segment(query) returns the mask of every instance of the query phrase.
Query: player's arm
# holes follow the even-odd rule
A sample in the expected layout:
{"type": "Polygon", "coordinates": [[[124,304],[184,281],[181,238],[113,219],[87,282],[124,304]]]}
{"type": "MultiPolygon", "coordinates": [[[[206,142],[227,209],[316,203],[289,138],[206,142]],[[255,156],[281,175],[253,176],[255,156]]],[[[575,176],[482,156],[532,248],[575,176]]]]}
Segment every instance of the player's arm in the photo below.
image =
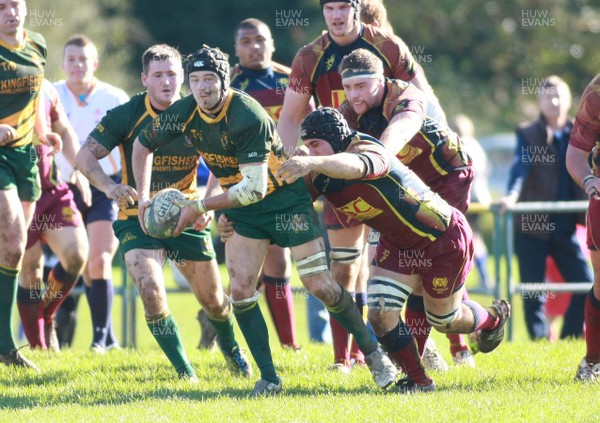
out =
{"type": "Polygon", "coordinates": [[[137,198],[137,194],[134,188],[128,185],[116,183],[109,176],[105,174],[99,162],[111,152],[107,149],[91,136],[88,137],[76,155],[75,168],[81,172],[94,186],[107,195],[107,197],[117,202],[121,208],[134,204],[137,198]]]}
{"type": "Polygon", "coordinates": [[[38,93],[38,97],[36,105],[34,128],[39,140],[44,144],[53,148],[53,155],[61,151],[63,142],[61,136],[57,133],[53,132],[47,121],[46,102],[46,98],[43,89],[40,89],[38,93]]]}
{"type": "Polygon", "coordinates": [[[592,175],[588,160],[589,154],[588,152],[577,147],[569,143],[566,153],[566,166],[569,173],[575,182],[579,184],[590,195],[596,192],[600,192],[600,186],[598,186],[597,178],[592,175]]]}
{"type": "Polygon", "coordinates": [[[356,180],[359,179],[371,179],[386,173],[389,166],[389,161],[386,154],[381,154],[375,151],[362,151],[355,153],[339,153],[328,156],[296,156],[291,158],[282,164],[277,172],[276,176],[290,183],[309,174],[311,172],[323,174],[336,179],[356,180]]]}
{"type": "Polygon", "coordinates": [[[138,135],[134,141],[132,155],[132,169],[138,194],[138,216],[140,225],[145,233],[147,233],[144,223],[144,212],[150,203],[150,190],[153,156],[153,151],[141,143],[138,135]]]}
{"type": "Polygon", "coordinates": [[[393,155],[397,155],[404,147],[417,133],[420,129],[423,121],[421,116],[417,113],[410,110],[406,110],[394,115],[390,121],[387,127],[381,135],[380,140],[393,155]]]}
{"type": "Polygon", "coordinates": [[[309,110],[311,97],[310,93],[304,93],[287,89],[277,127],[277,131],[282,141],[286,153],[293,154],[298,144],[301,123],[309,110]]]}

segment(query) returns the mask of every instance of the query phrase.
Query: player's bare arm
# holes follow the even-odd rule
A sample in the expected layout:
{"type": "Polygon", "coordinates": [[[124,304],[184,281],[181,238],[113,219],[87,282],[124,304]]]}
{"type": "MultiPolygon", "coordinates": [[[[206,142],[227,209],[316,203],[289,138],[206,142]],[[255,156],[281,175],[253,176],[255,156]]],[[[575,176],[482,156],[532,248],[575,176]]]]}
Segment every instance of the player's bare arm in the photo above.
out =
{"type": "Polygon", "coordinates": [[[150,205],[150,187],[151,181],[152,163],[154,155],[152,151],[141,144],[138,137],[135,138],[132,155],[132,168],[136,185],[138,192],[138,216],[140,225],[143,231],[147,233],[144,223],[144,215],[145,209],[150,205]]]}
{"type": "Polygon", "coordinates": [[[277,131],[284,145],[285,152],[290,155],[294,154],[298,143],[300,131],[300,124],[306,115],[311,100],[311,96],[308,92],[306,94],[294,91],[288,88],[285,97],[277,127],[277,131]]]}
{"type": "Polygon", "coordinates": [[[397,155],[404,147],[418,132],[422,125],[422,119],[418,114],[412,111],[403,111],[403,112],[396,114],[391,120],[389,124],[382,134],[380,140],[393,155],[397,155]]]}
{"type": "Polygon", "coordinates": [[[367,166],[364,161],[357,154],[347,153],[341,153],[330,156],[297,156],[289,159],[281,165],[276,175],[288,183],[291,183],[313,171],[319,173],[338,179],[344,179],[351,180],[363,178],[367,170],[367,166]]]}
{"type": "Polygon", "coordinates": [[[100,165],[99,160],[107,156],[110,152],[96,140],[89,135],[77,154],[75,163],[76,169],[83,173],[93,185],[106,194],[108,198],[117,202],[121,208],[134,204],[137,197],[135,189],[127,185],[115,183],[109,176],[105,174],[100,165]]]}
{"type": "Polygon", "coordinates": [[[592,174],[591,170],[588,164],[588,159],[589,153],[570,144],[567,148],[566,157],[566,166],[571,176],[586,192],[590,196],[598,196],[600,192],[600,180],[592,174]]]}

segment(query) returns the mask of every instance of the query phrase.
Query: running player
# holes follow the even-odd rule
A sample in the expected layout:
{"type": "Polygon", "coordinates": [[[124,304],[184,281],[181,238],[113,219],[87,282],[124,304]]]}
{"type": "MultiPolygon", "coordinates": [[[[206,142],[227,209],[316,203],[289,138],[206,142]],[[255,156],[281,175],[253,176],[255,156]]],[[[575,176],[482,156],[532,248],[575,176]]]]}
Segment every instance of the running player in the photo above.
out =
{"type": "Polygon", "coordinates": [[[267,249],[271,243],[290,248],[303,284],[317,297],[325,303],[330,313],[355,335],[358,344],[366,355],[366,361],[378,386],[387,388],[396,378],[396,369],[370,335],[348,292],[333,282],[329,275],[319,225],[309,195],[303,182],[288,184],[275,178],[273,173],[285,157],[272,120],[258,102],[248,95],[229,87],[229,65],[226,55],[219,50],[205,46],[187,59],[186,72],[193,95],[178,101],[164,112],[140,133],[134,145],[133,156],[133,168],[138,189],[140,217],[149,203],[153,150],[166,145],[183,134],[187,135],[225,192],[208,191],[205,199],[185,203],[175,235],[208,210],[225,209],[235,223],[236,230],[226,243],[226,262],[231,282],[231,300],[237,321],[261,373],[261,379],[255,384],[250,396],[275,395],[281,392],[282,384],[273,364],[266,325],[258,304],[257,282],[267,249]],[[168,127],[161,126],[160,121],[167,119],[174,123],[168,127]]]}
{"type": "MultiPolygon", "coordinates": [[[[234,32],[235,42],[235,53],[240,62],[231,69],[231,87],[245,92],[257,100],[269,114],[276,123],[282,107],[286,89],[288,85],[290,69],[271,60],[275,48],[270,29],[266,23],[257,19],[249,18],[239,23],[234,32]]],[[[295,333],[294,312],[290,278],[292,269],[289,249],[271,245],[266,256],[260,279],[263,283],[266,300],[277,331],[280,342],[284,347],[299,349],[295,333]]],[[[307,108],[306,115],[310,112],[312,108],[307,108]]]]}
{"type": "MultiPolygon", "coordinates": [[[[343,56],[358,48],[366,48],[378,55],[384,63],[386,76],[409,81],[434,96],[421,67],[413,58],[408,47],[400,38],[369,25],[363,25],[360,21],[360,0],[320,0],[322,11],[328,31],[299,50],[293,61],[289,87],[286,94],[277,129],[287,151],[293,151],[298,140],[300,123],[305,116],[306,105],[313,96],[317,106],[339,107],[344,100],[344,92],[338,70],[339,64],[343,56]]],[[[362,310],[366,301],[363,287],[368,277],[367,243],[368,231],[360,223],[334,211],[328,202],[324,200],[324,221],[331,247],[331,269],[334,279],[348,290],[354,291],[356,284],[356,305],[362,310]]],[[[331,321],[334,352],[334,364],[331,368],[348,373],[350,357],[348,333],[331,321]]],[[[355,348],[355,360],[361,357],[355,348]]]]}
{"type": "MultiPolygon", "coordinates": [[[[141,80],[147,92],[136,95],[128,102],[114,109],[104,117],[88,137],[77,156],[77,166],[98,190],[120,205],[118,220],[113,224],[127,268],[137,287],[144,306],[148,328],[178,373],[180,377],[196,380],[196,374],[184,351],[178,327],[168,307],[162,268],[167,258],[171,259],[186,278],[199,303],[206,309],[209,318],[216,330],[221,350],[232,373],[251,376],[251,367],[234,338],[229,302],[223,291],[209,231],[189,229],[177,237],[164,240],[153,238],[143,232],[138,219],[137,197],[131,163],[133,141],[141,130],[153,120],[157,128],[171,125],[160,113],[179,99],[183,78],[180,53],[175,49],[163,44],[150,47],[142,56],[143,70],[141,80]],[[126,171],[122,183],[115,182],[101,167],[100,160],[117,147],[121,152],[126,171]]],[[[169,187],[176,188],[192,199],[197,199],[196,169],[198,164],[198,156],[190,140],[183,135],[172,144],[156,153],[152,169],[151,194],[169,187]]],[[[202,216],[202,226],[206,226],[211,218],[202,216]]]]}
{"type": "MultiPolygon", "coordinates": [[[[443,111],[420,90],[411,84],[400,80],[385,79],[383,71],[383,64],[377,56],[365,49],[357,49],[343,58],[339,68],[346,99],[339,109],[350,127],[377,138],[424,182],[452,206],[464,213],[468,207],[473,176],[471,161],[461,140],[446,124],[443,111]]],[[[416,338],[421,354],[425,351],[424,362],[430,369],[440,371],[448,370],[444,359],[438,359],[435,349],[425,349],[431,327],[425,317],[422,296],[415,292],[407,299],[406,320],[416,338]]],[[[463,335],[448,333],[451,354],[456,364],[474,366],[474,361],[463,335]]]]}
{"type": "Polygon", "coordinates": [[[319,195],[326,195],[337,210],[365,223],[381,234],[368,286],[369,320],[380,342],[394,361],[401,366],[407,377],[398,383],[400,392],[430,391],[435,389],[434,383],[423,368],[412,332],[401,319],[400,312],[407,297],[413,290],[423,289],[426,318],[437,330],[446,333],[475,333],[480,352],[489,352],[496,348],[503,339],[505,323],[509,315],[510,305],[504,300],[495,300],[491,308],[485,308],[475,302],[462,300],[465,279],[472,267],[472,247],[471,232],[465,217],[431,190],[411,171],[394,158],[378,140],[350,129],[340,112],[332,108],[322,108],[311,113],[302,124],[302,136],[311,156],[295,156],[280,166],[277,176],[290,183],[307,175],[307,183],[315,198],[319,195]],[[419,265],[415,266],[411,257],[419,257],[419,265]]]}
{"type": "Polygon", "coordinates": [[[591,259],[594,272],[594,283],[592,288],[589,292],[585,304],[585,326],[586,354],[580,363],[576,375],[576,380],[594,382],[600,382],[600,249],[600,186],[600,73],[588,85],[584,92],[577,112],[567,151],[566,160],[567,169],[574,180],[583,187],[590,197],[587,217],[588,247],[591,252],[591,259]]]}

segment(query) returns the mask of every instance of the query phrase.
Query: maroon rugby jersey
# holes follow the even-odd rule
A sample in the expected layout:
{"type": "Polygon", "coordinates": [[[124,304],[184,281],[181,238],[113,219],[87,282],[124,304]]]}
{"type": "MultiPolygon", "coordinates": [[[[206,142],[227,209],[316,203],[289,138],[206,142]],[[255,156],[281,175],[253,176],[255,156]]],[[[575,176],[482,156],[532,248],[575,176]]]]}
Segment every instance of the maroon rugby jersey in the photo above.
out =
{"type": "Polygon", "coordinates": [[[347,100],[341,105],[340,110],[348,122],[350,127],[379,139],[394,115],[403,112],[410,111],[416,113],[422,120],[422,127],[397,155],[401,162],[406,165],[436,192],[445,181],[445,176],[455,171],[463,169],[471,165],[471,161],[460,138],[449,128],[439,116],[443,116],[439,106],[428,100],[425,93],[413,85],[404,81],[387,79],[383,104],[359,116],[355,113],[347,100]]]}
{"type": "Polygon", "coordinates": [[[423,70],[413,57],[407,45],[397,36],[391,35],[369,25],[362,25],[361,34],[357,40],[346,46],[340,46],[333,42],[326,31],[314,41],[300,49],[293,60],[289,86],[292,91],[302,93],[310,93],[315,99],[315,105],[323,107],[327,106],[338,108],[344,100],[345,96],[338,70],[341,61],[344,56],[357,49],[364,48],[378,56],[384,62],[384,76],[410,81],[418,74],[422,74],[423,70]]]}
{"type": "Polygon", "coordinates": [[[600,74],[598,74],[588,85],[584,91],[582,97],[575,119],[570,139],[570,144],[584,151],[591,151],[596,142],[600,142],[600,74]]]}
{"type": "Polygon", "coordinates": [[[337,210],[364,223],[377,231],[399,249],[424,248],[432,243],[448,228],[453,210],[443,199],[432,191],[409,169],[389,154],[381,143],[368,135],[357,133],[346,150],[349,153],[358,153],[367,165],[367,173],[364,178],[356,180],[335,179],[322,174],[312,172],[304,179],[314,199],[319,195],[324,195],[337,210]]]}

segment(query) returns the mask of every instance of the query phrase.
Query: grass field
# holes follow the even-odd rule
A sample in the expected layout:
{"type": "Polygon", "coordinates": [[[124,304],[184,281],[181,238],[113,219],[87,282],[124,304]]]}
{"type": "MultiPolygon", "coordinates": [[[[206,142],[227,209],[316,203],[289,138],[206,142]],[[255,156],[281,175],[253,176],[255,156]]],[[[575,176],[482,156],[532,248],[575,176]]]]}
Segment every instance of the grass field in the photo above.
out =
{"type": "MultiPolygon", "coordinates": [[[[592,385],[572,382],[576,367],[585,351],[584,341],[546,342],[533,343],[526,340],[519,305],[515,306],[515,342],[503,344],[490,355],[476,355],[477,369],[452,368],[448,373],[434,376],[438,389],[436,393],[405,396],[377,390],[367,369],[355,369],[349,376],[326,371],[333,358],[330,345],[308,343],[304,293],[295,296],[298,337],[303,348],[297,353],[282,349],[271,331],[274,358],[283,380],[285,393],[277,398],[249,400],[245,397],[257,379],[247,380],[229,376],[220,353],[196,350],[200,329],[194,318],[198,308],[190,293],[170,295],[170,306],[180,326],[188,355],[199,374],[200,382],[197,386],[177,380],[174,372],[145,327],[140,303],[138,309],[138,350],[126,349],[99,356],[87,351],[90,342],[88,309],[84,299],[80,309],[80,323],[74,348],[55,354],[39,351],[24,351],[44,370],[41,375],[0,366],[0,422],[39,421],[143,421],[270,422],[436,421],[599,421],[600,384],[592,385]]],[[[441,335],[435,334],[439,349],[450,362],[447,342],[441,335]]],[[[119,328],[119,302],[117,298],[113,315],[119,328]]],[[[475,297],[487,305],[491,297],[475,297]]],[[[240,344],[246,345],[239,335],[240,344]]]]}

